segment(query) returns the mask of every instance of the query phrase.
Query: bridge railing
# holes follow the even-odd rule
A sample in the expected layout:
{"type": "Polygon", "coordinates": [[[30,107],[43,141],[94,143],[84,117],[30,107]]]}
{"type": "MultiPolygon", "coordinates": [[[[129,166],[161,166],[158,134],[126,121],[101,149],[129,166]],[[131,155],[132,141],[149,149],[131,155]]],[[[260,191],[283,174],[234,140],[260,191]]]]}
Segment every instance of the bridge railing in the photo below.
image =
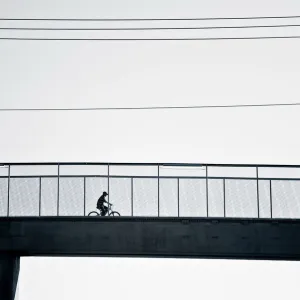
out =
{"type": "Polygon", "coordinates": [[[104,190],[109,194],[107,200],[113,204],[113,208],[123,216],[166,217],[231,217],[254,218],[300,218],[300,166],[266,165],[226,165],[204,164],[138,164],[104,163],[6,163],[0,165],[0,216],[87,216],[90,211],[95,210],[97,200],[104,190]]]}

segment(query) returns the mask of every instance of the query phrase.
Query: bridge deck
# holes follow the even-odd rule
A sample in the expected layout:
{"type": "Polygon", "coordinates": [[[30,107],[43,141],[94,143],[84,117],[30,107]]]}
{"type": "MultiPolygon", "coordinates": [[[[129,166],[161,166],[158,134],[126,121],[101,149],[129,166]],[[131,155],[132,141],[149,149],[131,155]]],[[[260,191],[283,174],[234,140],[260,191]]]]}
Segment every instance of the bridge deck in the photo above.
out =
{"type": "Polygon", "coordinates": [[[20,217],[8,218],[0,218],[0,254],[8,252],[17,256],[111,256],[158,257],[217,258],[291,260],[300,260],[300,220],[245,219],[217,218],[138,218],[122,217],[118,218],[82,217],[20,217]]]}

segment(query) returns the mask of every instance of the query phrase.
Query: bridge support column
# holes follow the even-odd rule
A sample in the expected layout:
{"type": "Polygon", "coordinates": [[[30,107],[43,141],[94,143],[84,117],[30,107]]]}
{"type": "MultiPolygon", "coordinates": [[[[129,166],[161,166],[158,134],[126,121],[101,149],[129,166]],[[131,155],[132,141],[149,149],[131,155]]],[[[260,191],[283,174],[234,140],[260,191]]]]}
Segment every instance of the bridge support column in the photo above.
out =
{"type": "Polygon", "coordinates": [[[17,286],[19,272],[20,266],[20,257],[11,255],[4,254],[0,254],[0,299],[7,300],[14,300],[17,286]]]}

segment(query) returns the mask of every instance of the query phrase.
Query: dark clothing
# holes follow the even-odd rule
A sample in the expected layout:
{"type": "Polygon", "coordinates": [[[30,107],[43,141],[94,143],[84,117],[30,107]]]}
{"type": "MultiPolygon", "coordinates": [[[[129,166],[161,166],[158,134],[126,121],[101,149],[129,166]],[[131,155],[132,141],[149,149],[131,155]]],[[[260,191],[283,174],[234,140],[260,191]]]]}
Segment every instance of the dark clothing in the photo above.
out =
{"type": "Polygon", "coordinates": [[[105,216],[107,214],[108,210],[109,209],[105,206],[103,206],[100,208],[101,214],[101,216],[105,216]]]}
{"type": "Polygon", "coordinates": [[[103,203],[106,203],[105,197],[107,196],[103,194],[98,200],[97,203],[97,210],[98,208],[101,212],[101,216],[105,216],[108,211],[108,207],[103,205],[105,204],[103,203]]]}
{"type": "Polygon", "coordinates": [[[98,199],[97,203],[97,207],[98,209],[102,207],[106,201],[105,199],[105,195],[103,195],[98,199]]]}

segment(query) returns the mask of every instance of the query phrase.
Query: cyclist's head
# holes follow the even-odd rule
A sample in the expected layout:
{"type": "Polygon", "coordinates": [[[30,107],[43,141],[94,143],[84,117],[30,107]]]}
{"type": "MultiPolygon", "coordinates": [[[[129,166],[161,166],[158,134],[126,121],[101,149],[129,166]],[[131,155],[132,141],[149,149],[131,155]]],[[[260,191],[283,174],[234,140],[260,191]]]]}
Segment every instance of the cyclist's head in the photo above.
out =
{"type": "Polygon", "coordinates": [[[108,194],[108,193],[104,191],[103,194],[105,196],[109,195],[108,194]]]}

